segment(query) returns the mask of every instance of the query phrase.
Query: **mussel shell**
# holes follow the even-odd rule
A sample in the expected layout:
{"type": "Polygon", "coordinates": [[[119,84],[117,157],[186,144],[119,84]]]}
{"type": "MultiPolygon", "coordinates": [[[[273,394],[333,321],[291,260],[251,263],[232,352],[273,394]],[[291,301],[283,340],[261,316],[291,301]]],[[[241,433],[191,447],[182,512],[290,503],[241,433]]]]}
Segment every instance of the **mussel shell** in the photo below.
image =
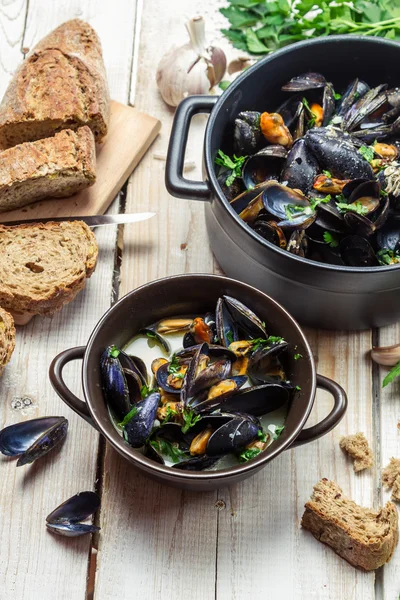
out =
{"type": "Polygon", "coordinates": [[[32,463],[37,459],[42,457],[58,445],[66,437],[68,429],[68,420],[64,418],[43,433],[20,457],[16,465],[17,467],[32,463]]]}
{"type": "Polygon", "coordinates": [[[338,130],[325,128],[313,128],[307,132],[305,137],[307,145],[313,153],[322,169],[328,170],[335,177],[342,179],[351,179],[362,178],[370,180],[374,178],[372,168],[368,161],[358,152],[349,135],[344,134],[338,130]]]}
{"type": "Polygon", "coordinates": [[[346,265],[356,267],[365,267],[380,266],[374,251],[370,243],[363,237],[355,235],[349,235],[340,241],[340,251],[342,259],[346,265]]]}
{"type": "Polygon", "coordinates": [[[387,249],[396,252],[400,250],[400,219],[394,219],[393,217],[389,217],[385,224],[377,233],[376,240],[378,249],[387,249]]]}
{"type": "Polygon", "coordinates": [[[386,103],[387,103],[387,95],[385,92],[388,84],[383,84],[371,89],[351,107],[344,117],[344,126],[347,131],[352,131],[358,128],[363,121],[386,103]]]}
{"type": "Polygon", "coordinates": [[[181,390],[168,385],[167,380],[170,374],[168,370],[171,362],[169,362],[162,365],[158,368],[155,376],[158,386],[165,391],[170,394],[180,394],[181,390]]]}
{"type": "Polygon", "coordinates": [[[165,465],[165,461],[163,457],[150,443],[146,443],[146,444],[144,448],[143,455],[151,460],[158,463],[158,464],[165,465]]]}
{"type": "Polygon", "coordinates": [[[153,329],[145,328],[143,328],[139,330],[139,334],[143,335],[148,337],[150,341],[153,341],[161,346],[166,353],[169,354],[171,353],[171,347],[168,341],[156,331],[153,329]]]}
{"type": "Polygon", "coordinates": [[[351,196],[355,190],[365,183],[369,183],[371,180],[363,178],[357,178],[351,180],[343,187],[342,192],[343,196],[349,201],[351,196]]]}
{"type": "Polygon", "coordinates": [[[321,230],[340,234],[347,232],[347,227],[343,215],[337,207],[334,201],[331,200],[327,203],[320,203],[317,208],[317,215],[315,223],[311,227],[307,229],[307,235],[313,237],[313,229],[311,228],[317,227],[321,230]]]}
{"type": "MultiPolygon", "coordinates": [[[[215,344],[211,344],[213,345],[208,345],[207,355],[211,357],[218,358],[224,357],[228,359],[232,362],[236,361],[236,356],[234,352],[223,346],[215,344]]],[[[193,346],[186,348],[180,351],[176,352],[175,356],[181,361],[191,359],[201,346],[201,343],[193,346]]]]}
{"type": "Polygon", "coordinates": [[[224,412],[240,412],[256,416],[261,416],[282,407],[290,399],[290,392],[288,388],[280,384],[270,383],[260,385],[247,388],[241,390],[226,400],[223,405],[224,412]]]}
{"type": "MultiPolygon", "coordinates": [[[[108,347],[102,354],[100,362],[101,377],[104,396],[107,403],[114,411],[117,418],[121,419],[129,412],[131,405],[130,391],[128,385],[127,378],[118,357],[111,356],[112,347],[108,347]]],[[[132,388],[134,388],[137,381],[134,376],[130,377],[132,388]]],[[[139,387],[140,394],[140,385],[136,385],[139,387]]],[[[136,399],[136,392],[134,395],[136,399]]]]}
{"type": "Polygon", "coordinates": [[[367,237],[372,236],[375,232],[376,228],[372,221],[365,216],[353,212],[349,212],[344,215],[344,219],[346,224],[351,232],[358,236],[367,237]]]}
{"type": "Polygon", "coordinates": [[[228,378],[231,370],[231,361],[226,359],[222,359],[213,363],[204,369],[195,379],[191,388],[191,395],[196,396],[205,390],[228,378]]]}
{"type": "MultiPolygon", "coordinates": [[[[266,340],[267,336],[265,327],[259,317],[248,307],[233,297],[225,295],[222,298],[228,312],[231,316],[232,322],[236,324],[238,328],[246,333],[253,338],[262,338],[266,340]]],[[[238,339],[232,341],[238,341],[238,339]]]]}
{"type": "Polygon", "coordinates": [[[157,409],[160,401],[160,394],[157,392],[153,392],[137,404],[137,412],[131,420],[125,425],[124,436],[128,443],[134,448],[138,448],[144,445],[151,432],[156,416],[157,409]]]}
{"type": "Polygon", "coordinates": [[[185,471],[199,471],[203,470],[208,469],[215,465],[220,458],[220,456],[212,456],[202,455],[204,456],[195,457],[185,461],[182,461],[171,466],[173,468],[185,471]]]}
{"type": "Polygon", "coordinates": [[[196,374],[199,364],[201,355],[209,356],[209,345],[206,343],[204,343],[200,345],[199,344],[198,348],[191,359],[184,377],[182,387],[180,393],[180,400],[183,406],[186,406],[190,399],[192,395],[192,387],[196,378],[196,374]]]}
{"type": "Polygon", "coordinates": [[[270,185],[263,191],[262,198],[264,207],[268,213],[279,219],[278,226],[283,228],[298,229],[302,229],[306,228],[315,220],[316,214],[312,209],[309,200],[304,196],[287,187],[276,182],[270,182],[270,185]],[[291,218],[288,217],[287,210],[289,206],[295,206],[304,211],[302,213],[299,209],[297,216],[295,213],[291,218]]]}
{"type": "Polygon", "coordinates": [[[324,89],[322,107],[323,105],[323,117],[322,126],[326,126],[330,121],[335,111],[336,104],[335,99],[333,85],[328,81],[324,89]]]}
{"type": "Polygon", "coordinates": [[[186,332],[183,338],[183,344],[182,342],[183,348],[190,348],[196,345],[196,342],[192,333],[188,332],[186,332]]]}
{"type": "Polygon", "coordinates": [[[256,438],[259,430],[258,425],[247,419],[235,418],[218,428],[211,436],[208,441],[206,451],[207,456],[219,456],[230,453],[236,452],[248,444],[256,438]]]}
{"type": "Polygon", "coordinates": [[[244,111],[238,114],[235,120],[234,129],[234,143],[235,153],[239,156],[253,154],[255,153],[262,136],[260,128],[260,121],[261,113],[254,111],[244,111]]]}
{"type": "Polygon", "coordinates": [[[300,110],[303,105],[301,101],[302,99],[302,94],[295,94],[297,95],[292,95],[288,98],[277,108],[275,112],[281,115],[287,128],[291,128],[296,125],[296,122],[299,116],[300,110]]]}
{"type": "Polygon", "coordinates": [[[389,216],[390,212],[390,201],[388,196],[381,200],[380,206],[378,210],[373,214],[372,218],[375,229],[376,230],[380,229],[386,222],[389,216]]]}
{"type": "Polygon", "coordinates": [[[253,202],[259,197],[269,183],[269,181],[258,184],[252,189],[246,190],[233,199],[230,204],[237,214],[241,213],[253,202]]]}
{"type": "Polygon", "coordinates": [[[294,77],[286,84],[281,87],[282,91],[293,92],[297,92],[321,88],[325,86],[327,82],[324,76],[318,73],[308,72],[294,77]]]}
{"type": "Polygon", "coordinates": [[[46,526],[49,531],[55,534],[66,537],[78,537],[83,535],[90,534],[100,531],[99,527],[90,524],[78,523],[46,523],[46,526]]]}
{"type": "Polygon", "coordinates": [[[272,357],[276,357],[287,351],[289,344],[285,341],[275,343],[268,347],[261,347],[252,353],[249,359],[249,369],[257,365],[261,368],[266,367],[265,361],[272,358],[272,357]],[[261,366],[261,360],[263,364],[261,366]]]}
{"type": "Polygon", "coordinates": [[[145,362],[139,357],[134,356],[126,354],[125,352],[121,352],[118,358],[119,358],[121,365],[123,369],[133,371],[139,378],[142,385],[147,385],[148,381],[148,377],[147,368],[145,362]]]}
{"type": "Polygon", "coordinates": [[[305,230],[296,230],[292,232],[287,245],[287,251],[298,256],[305,257],[308,253],[308,239],[305,230]]]}
{"type": "Polygon", "coordinates": [[[239,340],[238,326],[232,318],[230,311],[228,309],[224,298],[219,298],[217,302],[216,311],[216,325],[218,337],[221,345],[227,347],[233,342],[239,340]]]}
{"type": "Polygon", "coordinates": [[[264,239],[277,246],[281,248],[285,249],[287,245],[287,241],[283,229],[279,227],[275,221],[267,220],[264,218],[257,218],[252,227],[253,230],[264,239]]]}
{"type": "Polygon", "coordinates": [[[361,129],[357,131],[352,132],[353,137],[360,140],[366,144],[371,144],[375,141],[383,141],[388,139],[394,134],[394,130],[392,125],[379,125],[379,124],[374,127],[372,125],[367,128],[361,129]]]}
{"type": "Polygon", "coordinates": [[[217,178],[223,194],[228,201],[230,202],[245,190],[245,188],[241,178],[236,177],[230,185],[226,185],[227,178],[231,175],[232,171],[231,169],[221,168],[218,174],[217,178]]]}
{"type": "Polygon", "coordinates": [[[280,178],[279,177],[285,159],[287,155],[287,151],[283,146],[277,145],[271,145],[250,156],[243,165],[242,176],[244,184],[247,189],[251,189],[255,186],[267,180],[280,178]]]}
{"type": "Polygon", "coordinates": [[[368,85],[358,78],[351,82],[348,87],[343,94],[337,110],[337,115],[341,116],[345,115],[353,104],[358,100],[364,96],[370,89],[368,85]]]}
{"type": "Polygon", "coordinates": [[[288,155],[284,164],[280,180],[283,183],[287,184],[289,188],[295,189],[299,189],[306,194],[312,189],[314,180],[318,173],[319,169],[318,162],[308,148],[303,138],[295,142],[288,155]]]}
{"type": "Polygon", "coordinates": [[[48,417],[43,417],[21,422],[5,427],[0,433],[0,452],[5,455],[10,456],[17,456],[22,454],[29,448],[44,434],[58,425],[62,424],[67,420],[63,417],[52,416],[48,417]]]}
{"type": "Polygon", "coordinates": [[[207,395],[196,398],[191,402],[191,406],[198,414],[205,411],[207,412],[215,410],[225,410],[225,401],[232,396],[236,394],[238,389],[239,389],[246,383],[248,378],[245,376],[235,376],[233,377],[229,377],[229,381],[233,381],[235,384],[234,388],[226,392],[214,397],[210,399],[207,398],[207,395]]]}
{"type": "Polygon", "coordinates": [[[71,523],[83,521],[98,510],[100,506],[100,499],[98,495],[90,490],[76,494],[61,504],[46,517],[46,521],[49,523],[71,523]]]}
{"type": "Polygon", "coordinates": [[[372,212],[378,208],[380,201],[380,184],[376,181],[371,180],[360,184],[353,190],[348,200],[349,204],[356,202],[362,202],[363,206],[367,207],[369,209],[368,214],[372,212]]]}

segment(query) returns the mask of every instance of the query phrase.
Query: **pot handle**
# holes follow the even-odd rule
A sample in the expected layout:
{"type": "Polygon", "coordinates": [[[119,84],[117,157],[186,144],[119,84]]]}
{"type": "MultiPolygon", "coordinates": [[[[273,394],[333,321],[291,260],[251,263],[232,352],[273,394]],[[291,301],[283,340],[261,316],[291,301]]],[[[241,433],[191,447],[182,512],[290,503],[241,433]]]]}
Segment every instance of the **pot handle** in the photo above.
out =
{"type": "Polygon", "coordinates": [[[329,432],[337,425],[344,415],[346,411],[348,402],[346,393],[340,385],[334,381],[317,373],[317,387],[327,391],[334,397],[334,406],[331,412],[321,421],[315,425],[301,431],[299,435],[290,447],[293,448],[315,440],[329,432]]]}
{"type": "Polygon", "coordinates": [[[81,346],[65,350],[54,358],[49,368],[49,377],[53,387],[59,396],[67,405],[92,426],[97,429],[95,424],[91,417],[86,403],[73,394],[67,386],[63,378],[63,370],[66,364],[75,360],[82,360],[86,350],[86,346],[81,346]]]}
{"type": "Polygon", "coordinates": [[[211,196],[211,191],[207,182],[201,181],[194,181],[186,179],[183,175],[184,160],[190,124],[194,115],[201,113],[210,113],[219,98],[216,96],[197,96],[187,97],[179,105],[176,111],[170,137],[166,165],[165,185],[168,191],[171,195],[179,198],[194,200],[210,200],[211,196]]]}

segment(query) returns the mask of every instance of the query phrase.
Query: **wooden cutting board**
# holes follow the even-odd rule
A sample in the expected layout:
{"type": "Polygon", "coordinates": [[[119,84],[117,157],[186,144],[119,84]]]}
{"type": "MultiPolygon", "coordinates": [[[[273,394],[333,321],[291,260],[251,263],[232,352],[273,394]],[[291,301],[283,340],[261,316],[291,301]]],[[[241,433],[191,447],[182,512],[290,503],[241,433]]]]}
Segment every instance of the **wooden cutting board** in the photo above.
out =
{"type": "Polygon", "coordinates": [[[97,179],[94,185],[69,198],[43,200],[16,210],[0,213],[0,221],[4,223],[21,219],[58,217],[85,216],[100,214],[105,212],[160,131],[161,123],[157,119],[126,105],[111,100],[109,131],[103,143],[97,145],[97,179]]]}

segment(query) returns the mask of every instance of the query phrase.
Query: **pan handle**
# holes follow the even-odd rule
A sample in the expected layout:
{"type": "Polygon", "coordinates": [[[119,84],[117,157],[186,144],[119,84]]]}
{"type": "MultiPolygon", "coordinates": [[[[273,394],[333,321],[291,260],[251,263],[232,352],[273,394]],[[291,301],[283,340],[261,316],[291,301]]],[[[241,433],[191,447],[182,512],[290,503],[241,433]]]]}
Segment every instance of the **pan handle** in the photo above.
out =
{"type": "Polygon", "coordinates": [[[317,387],[327,391],[334,397],[334,405],[330,413],[321,421],[315,425],[302,430],[290,448],[293,448],[313,441],[326,434],[334,428],[340,421],[343,417],[346,411],[348,402],[346,393],[342,387],[334,381],[328,378],[318,374],[317,377],[317,387]]]}

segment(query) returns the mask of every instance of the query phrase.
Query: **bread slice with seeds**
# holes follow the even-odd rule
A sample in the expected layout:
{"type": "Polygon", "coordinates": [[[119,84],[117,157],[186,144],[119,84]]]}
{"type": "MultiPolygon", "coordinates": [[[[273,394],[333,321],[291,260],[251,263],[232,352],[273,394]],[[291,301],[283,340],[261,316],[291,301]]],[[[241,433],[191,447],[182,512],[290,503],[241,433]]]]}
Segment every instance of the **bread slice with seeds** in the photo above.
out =
{"type": "Polygon", "coordinates": [[[340,487],[334,482],[324,478],[315,485],[311,499],[305,504],[305,511],[302,518],[302,526],[307,529],[320,541],[328,545],[339,555],[355,567],[367,571],[379,568],[390,560],[398,542],[398,516],[396,508],[393,503],[389,502],[382,508],[375,510],[361,507],[350,499],[344,496],[340,487]]]}
{"type": "Polygon", "coordinates": [[[0,211],[8,211],[48,197],[55,198],[61,198],[70,196],[77,192],[94,184],[96,179],[96,162],[94,137],[90,129],[86,126],[80,128],[76,131],[68,130],[61,131],[51,138],[20,144],[0,153],[0,211]]]}
{"type": "Polygon", "coordinates": [[[2,308],[0,308],[0,376],[2,375],[4,368],[10,359],[15,347],[15,333],[14,320],[10,314],[2,308]]]}
{"type": "Polygon", "coordinates": [[[87,279],[94,271],[98,254],[97,242],[93,232],[82,221],[41,223],[12,226],[0,226],[0,305],[10,311],[18,324],[22,324],[36,314],[50,316],[72,301],[84,287],[87,279]]]}
{"type": "Polygon", "coordinates": [[[382,482],[386,488],[391,488],[392,492],[391,499],[395,501],[400,501],[400,459],[392,457],[389,464],[382,472],[382,482]]]}
{"type": "Polygon", "coordinates": [[[354,459],[353,468],[355,472],[358,472],[365,469],[371,468],[373,464],[373,456],[372,451],[365,436],[361,431],[356,434],[344,437],[340,441],[340,447],[350,455],[354,459]]]}
{"type": "Polygon", "coordinates": [[[0,106],[0,148],[4,149],[25,142],[53,136],[57,132],[63,129],[75,129],[87,124],[92,130],[98,143],[107,133],[109,117],[109,95],[100,41],[94,29],[87,23],[77,18],[66,22],[58,27],[39,42],[26,57],[10,82],[0,106]]]}

